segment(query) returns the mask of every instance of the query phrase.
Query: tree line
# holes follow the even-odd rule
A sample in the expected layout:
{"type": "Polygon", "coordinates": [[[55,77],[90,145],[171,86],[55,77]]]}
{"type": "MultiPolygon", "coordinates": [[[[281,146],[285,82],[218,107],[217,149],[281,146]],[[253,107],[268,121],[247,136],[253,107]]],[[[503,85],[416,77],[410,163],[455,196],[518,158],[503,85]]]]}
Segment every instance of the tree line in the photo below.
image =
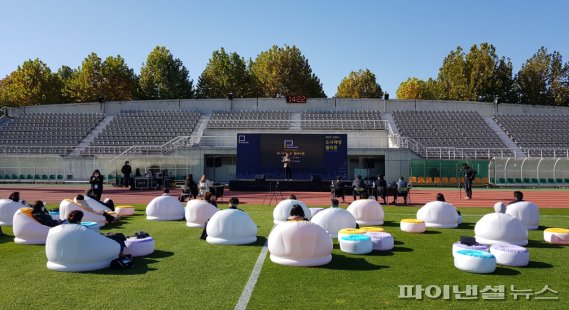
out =
{"type": "MultiPolygon", "coordinates": [[[[246,60],[235,52],[227,53],[224,48],[215,51],[195,84],[183,62],[163,46],[157,46],[150,52],[137,75],[119,54],[102,59],[95,53],[88,55],[79,67],[73,68],[64,65],[54,73],[41,59],[28,60],[0,81],[0,105],[15,106],[55,103],[106,101],[203,98],[226,98],[230,95],[235,98],[276,97],[287,95],[302,95],[312,98],[326,98],[322,84],[297,46],[272,46],[269,50],[261,52],[255,59],[246,60]]],[[[557,52],[550,53],[543,47],[523,65],[519,72],[514,76],[511,61],[507,58],[497,56],[494,46],[483,42],[480,46],[473,45],[467,54],[459,47],[449,53],[444,59],[437,78],[424,81],[417,78],[410,78],[400,84],[396,94],[398,99],[411,99],[491,101],[497,96],[503,101],[553,105],[569,105],[569,65],[563,62],[561,55],[557,52]]],[[[367,69],[350,72],[339,84],[335,96],[341,98],[382,98],[384,93],[373,72],[367,69]]]]}

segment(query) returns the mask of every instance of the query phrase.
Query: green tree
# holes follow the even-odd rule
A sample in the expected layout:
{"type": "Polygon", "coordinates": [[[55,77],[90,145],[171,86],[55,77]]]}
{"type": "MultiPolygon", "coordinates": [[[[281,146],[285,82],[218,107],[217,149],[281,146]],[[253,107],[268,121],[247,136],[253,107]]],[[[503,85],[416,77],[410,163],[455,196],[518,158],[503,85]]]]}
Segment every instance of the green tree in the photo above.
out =
{"type": "Polygon", "coordinates": [[[61,102],[66,103],[73,102],[74,100],[73,93],[69,91],[73,88],[72,87],[71,84],[73,80],[73,78],[75,74],[75,70],[69,66],[63,65],[62,67],[58,69],[57,73],[59,76],[62,82],[62,87],[61,102]]]}
{"type": "Polygon", "coordinates": [[[192,98],[193,94],[193,82],[189,78],[189,73],[180,59],[174,58],[170,51],[165,46],[157,46],[148,56],[146,62],[142,66],[139,80],[140,96],[144,99],[165,99],[188,98],[192,98]]]}
{"type": "Polygon", "coordinates": [[[61,99],[61,94],[62,84],[61,80],[57,74],[51,72],[51,70],[47,65],[37,58],[35,59],[26,61],[14,71],[4,78],[0,84],[0,104],[8,106],[22,106],[52,103],[59,103],[61,99]]]}
{"type": "Polygon", "coordinates": [[[300,50],[295,46],[291,46],[286,45],[283,47],[273,46],[272,48],[259,54],[251,66],[251,70],[257,82],[261,96],[270,97],[274,97],[278,95],[302,95],[314,98],[321,98],[326,97],[319,79],[312,71],[307,59],[302,55],[300,50]]]}
{"type": "Polygon", "coordinates": [[[336,97],[341,98],[380,98],[384,95],[380,85],[376,82],[376,76],[369,69],[361,70],[361,68],[358,72],[352,71],[348,76],[343,79],[337,89],[336,97]]]}
{"type": "Polygon", "coordinates": [[[225,98],[230,92],[235,97],[241,98],[258,96],[254,79],[250,72],[245,60],[236,53],[227,54],[223,47],[222,49],[214,51],[206,67],[199,78],[197,86],[197,97],[202,98],[225,98]]]}
{"type": "Polygon", "coordinates": [[[101,70],[102,79],[102,92],[106,100],[111,101],[125,101],[132,100],[135,98],[137,86],[137,78],[133,70],[128,66],[119,54],[115,57],[111,56],[107,57],[103,63],[101,70]]]}
{"type": "MultiPolygon", "coordinates": [[[[90,53],[83,61],[80,67],[79,67],[73,72],[70,80],[66,83],[64,91],[65,96],[73,99],[73,101],[80,102],[91,102],[98,101],[99,97],[103,96],[103,80],[101,70],[102,72],[102,59],[95,53],[90,53]]],[[[68,72],[64,72],[66,75],[68,72]]]]}
{"type": "MultiPolygon", "coordinates": [[[[429,86],[428,82],[422,80],[414,77],[410,77],[405,81],[400,84],[397,90],[396,95],[398,99],[427,99],[425,100],[433,99],[433,93],[429,86]]],[[[434,80],[430,79],[430,83],[432,84],[434,80]]]]}
{"type": "Polygon", "coordinates": [[[475,101],[481,99],[485,101],[492,101],[496,95],[507,101],[515,101],[515,90],[512,75],[512,65],[509,59],[503,57],[499,58],[493,45],[487,43],[483,43],[478,47],[476,44],[471,47],[468,53],[464,53],[461,47],[457,47],[456,50],[450,52],[444,60],[439,72],[437,81],[438,87],[438,95],[435,95],[435,99],[452,100],[464,100],[475,101]]]}
{"type": "Polygon", "coordinates": [[[516,82],[520,92],[520,99],[522,103],[545,105],[569,105],[569,65],[563,62],[561,54],[555,51],[549,54],[546,48],[541,47],[521,68],[516,77],[516,82]]]}

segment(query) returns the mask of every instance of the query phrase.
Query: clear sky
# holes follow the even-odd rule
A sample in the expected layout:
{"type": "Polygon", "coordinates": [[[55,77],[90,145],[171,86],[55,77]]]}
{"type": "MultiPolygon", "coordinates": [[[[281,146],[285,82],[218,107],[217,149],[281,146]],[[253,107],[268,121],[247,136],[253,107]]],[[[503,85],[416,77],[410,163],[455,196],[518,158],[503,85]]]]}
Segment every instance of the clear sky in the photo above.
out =
{"type": "Polygon", "coordinates": [[[320,78],[327,96],[334,96],[339,83],[350,71],[367,68],[374,72],[382,88],[394,96],[399,83],[412,76],[422,78],[436,77],[443,58],[458,45],[467,49],[473,44],[487,42],[496,46],[498,55],[512,58],[515,73],[541,46],[561,52],[565,62],[569,60],[569,44],[568,23],[569,1],[559,0],[530,1],[522,0],[433,1],[421,0],[381,1],[333,0],[327,1],[291,0],[220,1],[78,0],[2,0],[0,4],[0,77],[7,75],[28,59],[40,58],[55,71],[63,64],[76,68],[89,53],[95,52],[102,58],[119,53],[138,74],[148,54],[156,45],[164,45],[189,69],[191,78],[196,82],[214,50],[223,47],[230,52],[234,51],[247,59],[253,58],[273,45],[297,45],[308,60],[314,73],[320,78]]]}

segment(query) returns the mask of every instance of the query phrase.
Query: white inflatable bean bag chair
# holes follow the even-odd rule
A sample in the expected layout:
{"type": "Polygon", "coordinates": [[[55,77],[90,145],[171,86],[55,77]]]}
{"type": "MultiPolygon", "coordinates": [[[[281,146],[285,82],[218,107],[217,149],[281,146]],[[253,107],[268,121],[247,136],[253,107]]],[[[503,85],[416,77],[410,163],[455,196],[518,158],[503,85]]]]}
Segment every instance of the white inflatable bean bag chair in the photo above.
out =
{"type": "Polygon", "coordinates": [[[392,235],[388,233],[384,232],[367,232],[364,234],[371,238],[372,244],[372,246],[373,250],[384,251],[388,251],[393,249],[394,247],[394,239],[392,235]]]}
{"type": "Polygon", "coordinates": [[[311,213],[311,217],[312,217],[319,212],[325,209],[323,208],[309,208],[311,213]]]}
{"type": "Polygon", "coordinates": [[[172,196],[159,196],[151,200],[146,209],[147,220],[166,221],[172,221],[179,220],[184,218],[184,209],[178,199],[172,196]]]}
{"type": "Polygon", "coordinates": [[[458,250],[454,258],[454,263],[455,267],[463,271],[474,273],[491,273],[495,271],[496,267],[496,257],[492,254],[485,251],[471,250],[458,250]]]}
{"type": "Polygon", "coordinates": [[[49,229],[51,228],[40,223],[33,217],[32,212],[33,208],[29,208],[20,208],[14,215],[13,224],[14,242],[18,244],[45,244],[49,229]]]}
{"type": "Polygon", "coordinates": [[[370,237],[366,235],[356,234],[351,235],[346,235],[339,239],[340,247],[341,251],[351,254],[367,254],[373,251],[373,245],[370,237]]]}
{"type": "Polygon", "coordinates": [[[100,228],[106,224],[106,220],[103,215],[95,214],[84,208],[80,205],[76,203],[69,199],[65,199],[61,201],[59,208],[60,219],[65,220],[71,212],[75,210],[79,210],[83,212],[83,216],[82,221],[89,222],[87,221],[93,222],[97,222],[100,228]]]}
{"type": "Polygon", "coordinates": [[[12,201],[13,200],[7,199],[0,199],[0,226],[12,226],[13,219],[15,214],[20,208],[24,207],[25,206],[21,203],[12,201]]]}
{"type": "Polygon", "coordinates": [[[525,248],[520,246],[504,243],[497,243],[499,244],[494,244],[490,247],[490,251],[496,258],[497,264],[508,266],[519,267],[527,266],[529,263],[529,251],[525,248]]]}
{"type": "Polygon", "coordinates": [[[483,244],[508,243],[523,246],[528,245],[528,232],[525,225],[519,219],[503,213],[491,213],[483,216],[476,224],[474,229],[476,242],[483,244]]]}
{"type": "Polygon", "coordinates": [[[415,219],[402,219],[400,222],[400,227],[401,231],[415,233],[422,233],[426,231],[426,224],[423,220],[415,219]]]}
{"type": "Polygon", "coordinates": [[[460,250],[473,250],[484,251],[489,252],[489,246],[484,244],[474,243],[476,244],[470,245],[464,244],[459,241],[458,241],[453,244],[452,251],[452,252],[454,258],[456,256],[456,252],[460,250]]]}
{"type": "Polygon", "coordinates": [[[344,209],[338,208],[328,208],[324,210],[317,213],[310,221],[320,226],[325,229],[332,238],[337,238],[338,233],[341,229],[346,228],[356,228],[356,221],[354,217],[351,213],[344,209]]]}
{"type": "Polygon", "coordinates": [[[113,212],[112,210],[98,201],[89,197],[85,195],[84,197],[85,201],[89,207],[98,212],[113,212]]]}
{"type": "Polygon", "coordinates": [[[257,224],[250,218],[248,214],[243,211],[235,209],[227,209],[216,212],[210,219],[207,225],[206,231],[208,236],[205,240],[209,243],[214,244],[233,245],[248,244],[256,242],[257,238],[257,224]]]}
{"type": "Polygon", "coordinates": [[[124,205],[120,205],[115,207],[115,212],[117,216],[129,216],[134,215],[135,211],[135,207],[134,206],[124,205]]]}
{"type": "Polygon", "coordinates": [[[355,201],[351,203],[347,210],[349,212],[353,215],[357,223],[361,225],[383,225],[384,221],[384,211],[382,207],[376,200],[372,199],[361,199],[355,201]]]}
{"type": "Polygon", "coordinates": [[[446,202],[438,201],[434,201],[426,204],[417,211],[417,219],[424,221],[427,227],[442,228],[454,228],[458,227],[459,223],[458,224],[459,216],[455,207],[451,204],[446,202]]]}
{"type": "Polygon", "coordinates": [[[528,230],[534,230],[538,229],[539,223],[540,214],[539,209],[534,203],[527,201],[520,201],[507,206],[506,213],[507,214],[516,218],[520,220],[525,225],[528,230]]]}
{"type": "Polygon", "coordinates": [[[332,259],[331,253],[333,249],[332,240],[327,232],[320,226],[307,221],[289,221],[277,225],[271,232],[268,238],[268,247],[271,261],[278,264],[292,266],[318,266],[328,264],[332,259]]]}
{"type": "Polygon", "coordinates": [[[205,224],[218,210],[215,206],[203,200],[196,199],[188,201],[188,202],[185,208],[185,218],[187,222],[185,226],[193,228],[195,227],[199,227],[203,228],[205,224]]]}
{"type": "Polygon", "coordinates": [[[144,238],[130,237],[124,242],[126,246],[122,254],[128,255],[129,254],[135,257],[147,256],[153,253],[155,249],[155,244],[154,239],[150,236],[144,238]]]}
{"type": "Polygon", "coordinates": [[[569,245],[569,229],[561,228],[548,228],[544,230],[544,241],[548,242],[549,243],[556,244],[569,245]]]}
{"type": "Polygon", "coordinates": [[[88,271],[101,269],[109,267],[112,260],[118,257],[121,249],[120,245],[117,242],[81,225],[71,224],[63,224],[50,229],[47,237],[45,249],[48,261],[47,264],[48,269],[59,271],[74,272],[88,271]]]}
{"type": "Polygon", "coordinates": [[[274,223],[277,224],[287,221],[290,215],[291,209],[292,211],[293,206],[297,204],[301,206],[305,214],[305,218],[310,220],[312,216],[311,210],[301,201],[292,199],[287,199],[280,201],[274,209],[273,212],[274,223]]]}

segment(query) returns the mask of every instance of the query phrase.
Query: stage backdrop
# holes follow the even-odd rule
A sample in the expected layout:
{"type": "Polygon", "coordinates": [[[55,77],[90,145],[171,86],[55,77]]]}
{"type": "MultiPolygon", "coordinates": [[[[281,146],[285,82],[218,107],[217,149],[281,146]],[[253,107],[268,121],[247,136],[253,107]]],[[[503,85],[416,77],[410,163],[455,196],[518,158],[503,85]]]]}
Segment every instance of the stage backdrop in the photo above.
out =
{"type": "Polygon", "coordinates": [[[347,172],[347,134],[237,134],[237,156],[236,173],[237,179],[254,179],[256,175],[264,175],[266,179],[285,179],[285,174],[282,159],[287,152],[292,162],[291,166],[292,178],[298,180],[310,180],[314,176],[318,177],[323,180],[334,180],[338,174],[346,180],[347,172]]]}

